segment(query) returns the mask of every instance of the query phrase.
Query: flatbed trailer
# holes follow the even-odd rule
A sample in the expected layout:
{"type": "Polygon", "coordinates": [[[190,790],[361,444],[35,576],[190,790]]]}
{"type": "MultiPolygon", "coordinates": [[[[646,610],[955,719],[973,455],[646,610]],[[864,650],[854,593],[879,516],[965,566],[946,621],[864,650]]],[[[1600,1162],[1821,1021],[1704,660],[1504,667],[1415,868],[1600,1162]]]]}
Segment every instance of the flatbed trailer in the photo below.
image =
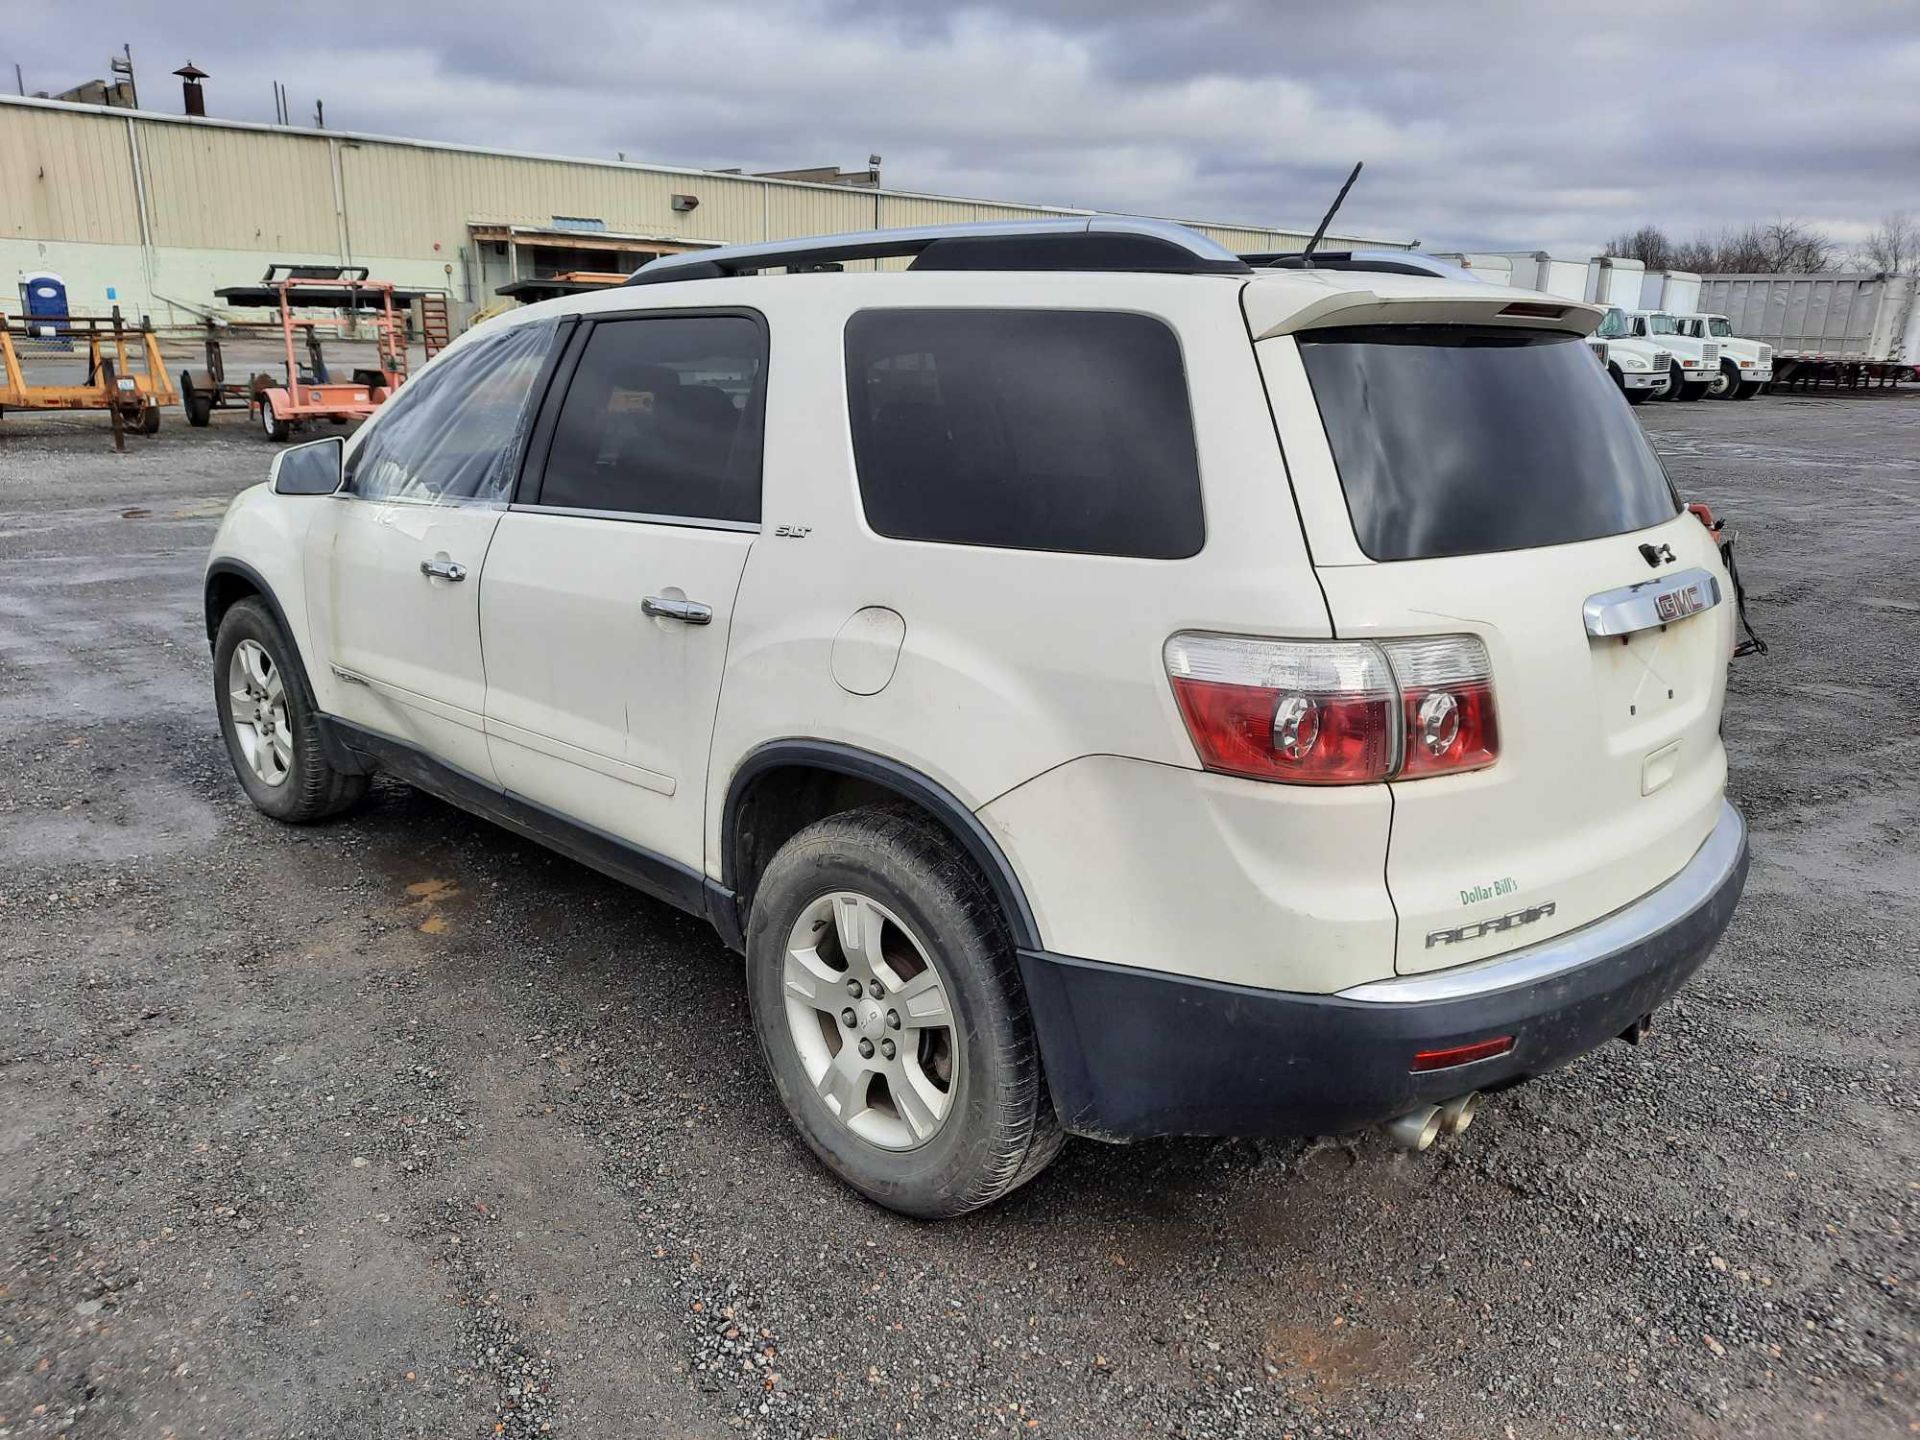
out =
{"type": "Polygon", "coordinates": [[[397,290],[390,282],[372,280],[366,268],[275,264],[257,284],[226,287],[214,292],[228,307],[256,307],[278,311],[277,322],[245,327],[245,333],[278,334],[284,346],[285,380],[261,371],[240,382],[227,377],[222,340],[241,332],[241,327],[208,325],[203,370],[181,372],[181,390],[190,425],[207,425],[214,409],[244,404],[270,440],[285,441],[295,429],[316,421],[353,422],[370,414],[406,380],[407,368],[405,327],[396,310],[421,297],[419,292],[397,290]],[[377,365],[353,370],[348,380],[335,380],[326,363],[320,332],[349,333],[365,320],[373,326],[377,365]],[[337,312],[325,317],[294,313],[318,309],[337,312]],[[305,350],[306,366],[300,364],[299,351],[305,350]]]}
{"type": "Polygon", "coordinates": [[[100,410],[110,413],[118,445],[126,429],[149,435],[159,431],[162,407],[179,401],[168,378],[156,336],[147,319],[137,327],[128,326],[116,306],[110,316],[38,315],[22,319],[17,332],[13,320],[0,312],[0,411],[100,410]],[[86,378],[79,384],[34,383],[27,378],[16,334],[21,342],[64,341],[63,349],[84,341],[87,357],[86,378]]]}

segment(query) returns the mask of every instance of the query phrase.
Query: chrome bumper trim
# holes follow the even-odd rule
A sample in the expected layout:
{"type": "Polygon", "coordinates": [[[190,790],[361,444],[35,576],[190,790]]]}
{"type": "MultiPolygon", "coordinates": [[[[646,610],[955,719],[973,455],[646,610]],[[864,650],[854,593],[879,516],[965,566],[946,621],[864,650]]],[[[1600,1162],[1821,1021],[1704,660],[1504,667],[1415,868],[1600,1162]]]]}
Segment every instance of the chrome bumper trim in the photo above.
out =
{"type": "Polygon", "coordinates": [[[1724,800],[1716,825],[1689,863],[1672,879],[1639,900],[1587,926],[1528,949],[1445,970],[1370,982],[1338,992],[1341,999],[1381,1004],[1406,1004],[1461,999],[1535,983],[1622,952],[1659,934],[1707,903],[1738,869],[1746,844],[1746,824],[1738,811],[1724,800]]]}

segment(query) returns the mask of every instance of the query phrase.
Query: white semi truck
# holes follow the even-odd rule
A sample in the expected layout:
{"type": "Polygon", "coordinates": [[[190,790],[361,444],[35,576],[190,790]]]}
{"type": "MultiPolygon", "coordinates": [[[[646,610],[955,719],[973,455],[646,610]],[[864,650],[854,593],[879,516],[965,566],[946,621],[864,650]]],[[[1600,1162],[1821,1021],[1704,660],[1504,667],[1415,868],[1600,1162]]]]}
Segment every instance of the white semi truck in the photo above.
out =
{"type": "Polygon", "coordinates": [[[1668,394],[1672,379],[1674,357],[1671,351],[1635,335],[1631,320],[1619,306],[1611,308],[1587,342],[1631,404],[1636,404],[1668,394]]]}
{"type": "Polygon", "coordinates": [[[1720,348],[1720,372],[1707,391],[1713,399],[1749,399],[1758,393],[1773,380],[1773,347],[1767,343],[1735,335],[1727,316],[1696,312],[1676,314],[1681,334],[1690,339],[1717,342],[1720,348]]]}
{"type": "Polygon", "coordinates": [[[1720,371],[1720,349],[1717,341],[1699,341],[1682,334],[1678,318],[1664,311],[1633,310],[1626,314],[1634,335],[1657,345],[1671,353],[1669,399],[1698,400],[1707,395],[1720,371]]]}

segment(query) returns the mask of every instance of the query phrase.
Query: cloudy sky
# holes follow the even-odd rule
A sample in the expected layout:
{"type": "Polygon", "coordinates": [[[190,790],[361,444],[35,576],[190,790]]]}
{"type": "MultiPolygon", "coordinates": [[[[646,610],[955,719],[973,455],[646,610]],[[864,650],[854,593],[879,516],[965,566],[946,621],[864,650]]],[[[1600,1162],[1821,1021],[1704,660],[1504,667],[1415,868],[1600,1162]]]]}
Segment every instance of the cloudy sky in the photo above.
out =
{"type": "Polygon", "coordinates": [[[904,0],[710,0],[430,5],[338,0],[307,6],[6,0],[0,61],[20,63],[29,93],[104,75],[108,50],[130,41],[149,108],[178,109],[173,69],[189,57],[209,73],[209,112],[236,119],[272,119],[271,79],[287,83],[299,120],[323,97],[330,127],[564,154],[605,155],[700,167],[861,166],[876,151],[892,188],[1289,226],[1312,224],[1355,158],[1368,166],[1340,219],[1341,228],[1445,249],[1592,244],[1649,219],[1681,235],[1785,215],[1811,221],[1848,243],[1892,209],[1920,210],[1920,0],[1581,5],[1362,0],[1057,0],[975,5],[904,0]]]}

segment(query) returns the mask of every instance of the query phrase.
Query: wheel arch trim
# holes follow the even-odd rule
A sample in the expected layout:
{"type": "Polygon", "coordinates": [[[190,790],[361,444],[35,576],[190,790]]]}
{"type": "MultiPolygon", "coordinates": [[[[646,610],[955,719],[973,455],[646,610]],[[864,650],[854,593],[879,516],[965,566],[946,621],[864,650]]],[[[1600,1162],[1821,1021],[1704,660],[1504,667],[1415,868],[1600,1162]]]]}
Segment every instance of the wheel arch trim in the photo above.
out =
{"type": "Polygon", "coordinates": [[[1015,870],[1001,846],[973,811],[943,785],[896,759],[839,742],[782,738],[764,743],[749,751],[735,768],[727,788],[722,815],[721,840],[722,885],[727,892],[738,897],[739,818],[741,807],[754,781],[770,771],[789,767],[822,770],[867,780],[923,807],[944,825],[980,869],[1003,913],[1016,948],[1033,949],[1041,947],[1037,923],[1015,870]]]}
{"type": "Polygon", "coordinates": [[[215,581],[223,576],[232,576],[247,583],[267,605],[276,623],[297,651],[298,641],[281,604],[271,585],[260,572],[246,562],[230,557],[219,557],[210,562],[203,577],[203,608],[210,650],[217,644],[218,626],[214,617],[212,598],[215,581]]]}

